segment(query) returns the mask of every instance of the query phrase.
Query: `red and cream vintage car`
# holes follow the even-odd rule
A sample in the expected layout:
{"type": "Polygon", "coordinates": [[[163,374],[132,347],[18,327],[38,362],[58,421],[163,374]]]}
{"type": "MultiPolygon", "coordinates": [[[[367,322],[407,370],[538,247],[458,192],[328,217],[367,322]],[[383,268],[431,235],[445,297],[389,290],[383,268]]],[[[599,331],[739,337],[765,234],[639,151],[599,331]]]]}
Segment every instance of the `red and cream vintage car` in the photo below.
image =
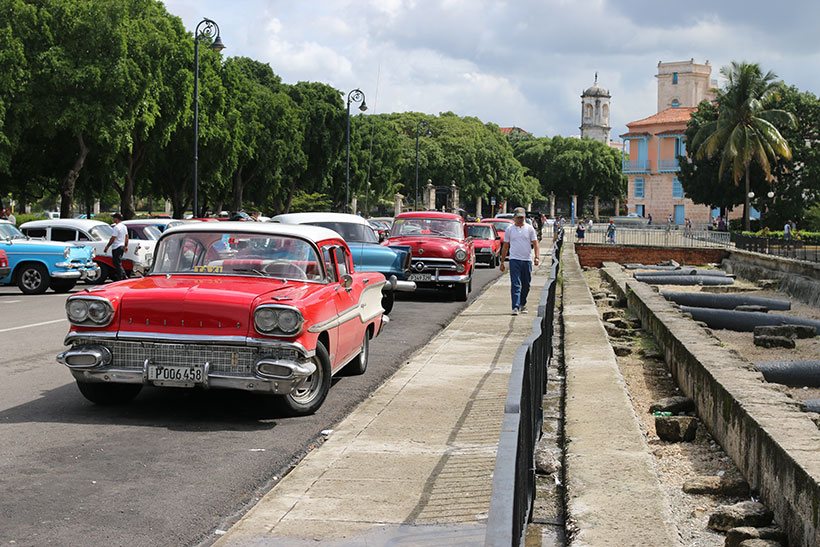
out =
{"type": "Polygon", "coordinates": [[[473,242],[467,236],[466,225],[462,217],[456,214],[431,211],[404,212],[395,217],[390,236],[383,244],[409,246],[412,252],[411,271],[406,280],[414,281],[419,288],[431,288],[452,291],[458,301],[466,301],[471,290],[475,258],[473,242]]]}
{"type": "Polygon", "coordinates": [[[502,240],[494,225],[487,223],[473,222],[475,223],[467,223],[467,230],[468,236],[472,238],[475,250],[476,262],[486,264],[491,268],[497,267],[500,263],[500,259],[502,240]]]}
{"type": "Polygon", "coordinates": [[[330,388],[332,376],[343,370],[352,374],[363,374],[368,364],[369,342],[388,320],[381,307],[383,274],[355,272],[348,247],[339,234],[321,227],[239,222],[186,224],[165,230],[157,244],[154,263],[148,275],[80,292],[68,297],[66,308],[71,327],[65,343],[71,347],[56,358],[70,369],[83,396],[97,404],[113,404],[133,399],[144,385],[193,388],[230,388],[278,395],[285,412],[291,415],[311,414],[322,404],[330,388]]]}

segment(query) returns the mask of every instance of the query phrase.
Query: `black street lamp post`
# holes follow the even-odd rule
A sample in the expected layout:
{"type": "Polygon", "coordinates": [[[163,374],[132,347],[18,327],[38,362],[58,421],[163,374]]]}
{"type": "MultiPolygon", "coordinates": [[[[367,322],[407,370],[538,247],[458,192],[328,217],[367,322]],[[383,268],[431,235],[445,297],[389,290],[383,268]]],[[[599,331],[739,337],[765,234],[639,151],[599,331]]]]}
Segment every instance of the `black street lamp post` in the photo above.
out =
{"type": "Polygon", "coordinates": [[[343,211],[347,212],[349,207],[350,168],[350,108],[351,102],[360,103],[359,109],[362,113],[367,110],[367,107],[364,93],[358,88],[349,92],[347,99],[347,115],[346,138],[346,173],[345,196],[345,202],[343,211]]]}
{"type": "Polygon", "coordinates": [[[425,120],[421,120],[417,125],[415,148],[416,155],[415,158],[415,197],[414,206],[418,211],[419,193],[418,181],[419,177],[419,138],[422,127],[425,129],[427,134],[429,134],[429,123],[425,120]]]}
{"type": "Polygon", "coordinates": [[[194,103],[194,145],[193,168],[193,217],[200,217],[198,209],[198,138],[199,128],[198,113],[199,109],[198,86],[199,60],[199,53],[198,48],[200,39],[205,38],[212,39],[210,46],[211,49],[218,52],[224,50],[225,46],[221,40],[219,28],[215,21],[205,18],[196,26],[194,35],[195,49],[195,56],[194,103]]]}

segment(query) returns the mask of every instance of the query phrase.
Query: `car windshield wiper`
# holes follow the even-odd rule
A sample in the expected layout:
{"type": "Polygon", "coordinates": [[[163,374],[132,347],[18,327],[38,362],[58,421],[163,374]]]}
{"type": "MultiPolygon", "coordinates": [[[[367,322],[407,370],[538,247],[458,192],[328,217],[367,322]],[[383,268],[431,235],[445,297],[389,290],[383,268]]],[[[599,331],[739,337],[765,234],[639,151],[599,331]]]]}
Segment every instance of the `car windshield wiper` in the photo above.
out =
{"type": "Polygon", "coordinates": [[[243,273],[253,273],[263,277],[268,277],[268,274],[259,270],[252,268],[232,268],[233,273],[234,272],[243,273]]]}

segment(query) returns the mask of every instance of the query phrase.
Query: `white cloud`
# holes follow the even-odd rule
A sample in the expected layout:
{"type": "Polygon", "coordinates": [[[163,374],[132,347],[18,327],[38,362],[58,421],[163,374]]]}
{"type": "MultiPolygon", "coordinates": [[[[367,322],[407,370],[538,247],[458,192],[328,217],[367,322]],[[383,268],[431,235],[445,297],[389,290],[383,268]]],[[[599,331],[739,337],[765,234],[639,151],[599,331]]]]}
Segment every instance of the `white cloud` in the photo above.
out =
{"type": "Polygon", "coordinates": [[[288,82],[307,79],[327,82],[344,91],[360,86],[380,112],[413,110],[433,113],[451,111],[504,125],[517,125],[538,134],[578,134],[581,92],[591,84],[595,70],[612,95],[613,136],[625,132],[625,123],[654,113],[656,102],[655,73],[658,60],[710,59],[716,79],[719,67],[733,60],[756,61],[802,89],[820,90],[820,75],[815,71],[820,55],[814,25],[820,14],[820,2],[809,0],[789,3],[773,10],[764,0],[691,0],[683,6],[648,0],[317,0],[302,2],[247,0],[227,4],[214,1],[169,0],[167,9],[181,16],[190,30],[197,21],[197,10],[218,21],[231,55],[246,55],[268,63],[288,82]]]}

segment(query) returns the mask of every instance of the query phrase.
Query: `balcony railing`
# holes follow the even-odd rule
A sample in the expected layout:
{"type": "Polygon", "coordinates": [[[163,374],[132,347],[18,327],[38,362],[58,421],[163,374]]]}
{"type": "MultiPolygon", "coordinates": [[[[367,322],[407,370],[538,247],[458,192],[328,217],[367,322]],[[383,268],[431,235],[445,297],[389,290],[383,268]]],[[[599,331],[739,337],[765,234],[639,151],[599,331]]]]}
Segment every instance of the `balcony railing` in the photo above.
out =
{"type": "Polygon", "coordinates": [[[680,167],[678,159],[669,159],[665,160],[658,160],[658,173],[671,172],[675,172],[680,171],[680,167]]]}
{"type": "Polygon", "coordinates": [[[649,160],[623,160],[623,173],[645,173],[649,172],[649,160]]]}

